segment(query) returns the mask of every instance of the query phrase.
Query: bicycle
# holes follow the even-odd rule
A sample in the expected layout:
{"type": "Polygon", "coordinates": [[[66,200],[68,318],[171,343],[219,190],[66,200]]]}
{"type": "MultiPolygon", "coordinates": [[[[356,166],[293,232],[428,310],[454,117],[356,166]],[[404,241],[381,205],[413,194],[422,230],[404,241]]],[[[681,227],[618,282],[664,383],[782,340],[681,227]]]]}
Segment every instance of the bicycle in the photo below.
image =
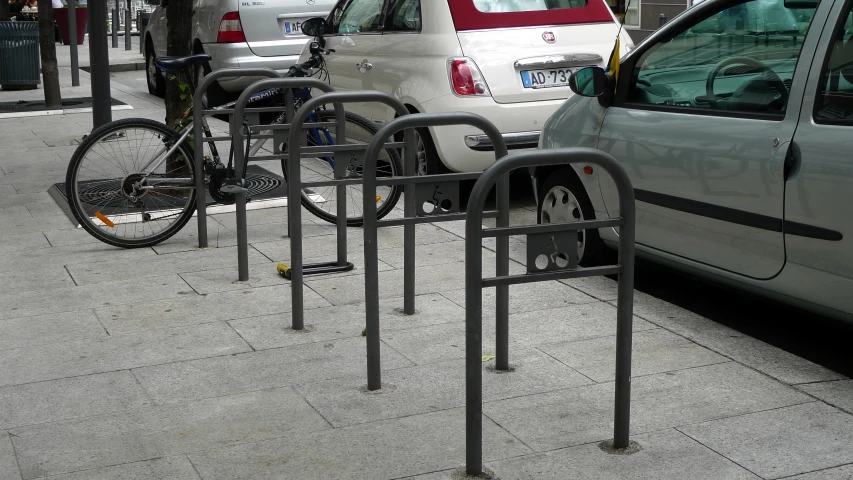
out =
{"type": "MultiPolygon", "coordinates": [[[[192,131],[192,115],[190,110],[177,124],[182,126],[178,132],[160,122],[139,118],[117,120],[95,130],[78,146],[69,164],[66,177],[66,197],[79,224],[93,236],[108,244],[125,248],[135,248],[153,246],[171,237],[187,224],[194,214],[197,196],[192,131]]],[[[234,172],[232,144],[227,164],[223,164],[214,142],[209,144],[209,153],[203,162],[206,190],[215,202],[221,204],[235,203],[235,194],[245,183],[247,166],[240,172],[234,172]]],[[[347,226],[363,225],[361,186],[347,186],[347,198],[337,200],[335,186],[302,191],[301,204],[321,220],[336,223],[336,201],[348,201],[347,226]]],[[[334,122],[334,110],[322,107],[308,114],[307,146],[334,145],[335,127],[310,127],[311,123],[334,122]]],[[[316,41],[310,45],[311,57],[304,63],[292,66],[284,77],[328,76],[323,55],[331,52],[323,50],[316,41]]],[[[346,111],[346,142],[367,144],[379,129],[371,120],[346,111]]],[[[300,159],[302,181],[310,182],[334,179],[334,157],[300,159]]],[[[162,71],[183,74],[211,60],[209,55],[194,55],[187,57],[160,57],[156,64],[162,71]]],[[[283,105],[285,89],[275,88],[258,92],[249,98],[248,105],[272,101],[283,108],[270,125],[283,124],[287,120],[283,105]]],[[[378,176],[389,177],[402,174],[401,160],[397,150],[386,149],[380,154],[378,176]]],[[[402,186],[387,186],[377,197],[379,219],[391,212],[401,195],[402,186]]],[[[297,109],[312,97],[310,88],[294,89],[294,105],[297,109]]],[[[246,141],[247,159],[262,149],[267,140],[246,141]]],[[[347,177],[361,176],[360,166],[352,165],[347,167],[347,177]]],[[[194,75],[187,75],[190,96],[195,91],[194,75]]],[[[213,137],[206,119],[201,130],[208,139],[213,137]]],[[[235,107],[235,101],[209,110],[225,110],[235,107]]],[[[281,160],[283,176],[287,181],[287,161],[281,160]]],[[[280,150],[286,152],[286,143],[280,150]]]]}

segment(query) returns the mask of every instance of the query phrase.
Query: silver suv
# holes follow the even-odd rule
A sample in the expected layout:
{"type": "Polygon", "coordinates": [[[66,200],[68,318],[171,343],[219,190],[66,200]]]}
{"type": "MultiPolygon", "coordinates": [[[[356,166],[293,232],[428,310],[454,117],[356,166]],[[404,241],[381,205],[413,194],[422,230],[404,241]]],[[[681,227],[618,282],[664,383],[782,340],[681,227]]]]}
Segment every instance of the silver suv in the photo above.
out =
{"type": "MultiPolygon", "coordinates": [[[[225,68],[271,68],[283,72],[297,62],[301,51],[309,38],[302,34],[300,27],[303,21],[313,17],[326,16],[337,0],[194,0],[194,9],[192,43],[192,53],[206,53],[213,57],[209,67],[198,74],[206,74],[213,70],[225,68]]],[[[167,37],[166,12],[169,0],[148,0],[158,4],[151,16],[144,40],[148,88],[150,93],[163,97],[165,92],[165,78],[153,62],[156,57],[166,55],[167,37]]],[[[255,80],[244,77],[222,79],[208,91],[208,105],[221,104],[232,98],[255,80]]]]}

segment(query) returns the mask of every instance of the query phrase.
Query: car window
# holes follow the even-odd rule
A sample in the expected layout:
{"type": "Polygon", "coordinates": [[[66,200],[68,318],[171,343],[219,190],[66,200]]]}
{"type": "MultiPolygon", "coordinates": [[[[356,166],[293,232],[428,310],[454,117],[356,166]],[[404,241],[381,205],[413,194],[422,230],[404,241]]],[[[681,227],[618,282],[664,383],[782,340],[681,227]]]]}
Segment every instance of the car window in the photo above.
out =
{"type": "Polygon", "coordinates": [[[421,13],[420,0],[391,0],[387,11],[386,22],[384,31],[399,32],[421,32],[421,13]]]}
{"type": "Polygon", "coordinates": [[[345,0],[336,7],[333,13],[333,32],[340,34],[349,34],[381,31],[382,13],[384,2],[383,0],[345,0]]]}
{"type": "Polygon", "coordinates": [[[816,97],[814,117],[817,123],[829,123],[853,125],[853,13],[848,6],[848,12],[840,18],[840,24],[836,26],[833,43],[828,52],[828,57],[824,62],[819,90],[816,97]]]}
{"type": "Polygon", "coordinates": [[[655,105],[660,108],[719,114],[731,113],[768,115],[781,118],[784,114],[794,70],[814,9],[787,9],[782,0],[750,0],[730,4],[686,25],[679,33],[650,47],[640,58],[634,71],[627,101],[633,104],[655,105]]]}

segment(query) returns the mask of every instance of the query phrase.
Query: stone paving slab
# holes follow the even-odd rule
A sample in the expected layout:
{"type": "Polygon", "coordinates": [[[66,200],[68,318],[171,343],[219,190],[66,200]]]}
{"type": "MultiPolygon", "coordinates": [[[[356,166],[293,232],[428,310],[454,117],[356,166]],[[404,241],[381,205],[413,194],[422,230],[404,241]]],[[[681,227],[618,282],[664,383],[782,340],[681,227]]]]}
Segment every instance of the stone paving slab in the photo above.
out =
{"type": "Polygon", "coordinates": [[[853,414],[853,380],[842,380],[840,381],[825,382],[801,385],[797,388],[829,404],[853,414]]]}
{"type": "Polygon", "coordinates": [[[32,248],[48,248],[51,246],[44,234],[41,232],[31,232],[29,233],[0,235],[0,253],[6,254],[11,252],[26,251],[32,248]]]}
{"type": "Polygon", "coordinates": [[[21,476],[11,439],[11,437],[8,433],[4,432],[0,437],[0,478],[11,480],[21,480],[21,476]]]}
{"type": "MultiPolygon", "coordinates": [[[[189,455],[204,480],[278,480],[282,479],[325,480],[333,478],[337,480],[391,479],[413,474],[430,472],[454,467],[464,462],[464,409],[453,409],[411,417],[377,422],[296,437],[285,437],[270,441],[236,446],[189,455]]],[[[517,456],[531,451],[489,419],[483,419],[485,459],[489,460],[517,456]]]]}
{"type": "MultiPolygon", "coordinates": [[[[533,455],[524,456],[490,463],[487,467],[503,480],[556,480],[573,479],[596,480],[627,479],[688,480],[724,479],[729,480],[758,480],[758,477],[675,430],[669,429],[633,437],[643,447],[639,452],[629,455],[615,455],[602,451],[597,444],[590,444],[533,455]]],[[[454,470],[412,477],[405,480],[455,480],[452,476],[454,470]]]]}
{"type": "Polygon", "coordinates": [[[20,269],[10,270],[3,272],[4,281],[3,286],[3,294],[9,294],[29,292],[34,290],[72,287],[77,285],[69,273],[63,265],[55,264],[46,264],[44,263],[40,266],[29,269],[20,269]]]}
{"type": "MultiPolygon", "coordinates": [[[[632,339],[632,367],[631,374],[635,377],[727,362],[730,360],[679,336],[662,329],[634,332],[632,339]]],[[[611,336],[553,345],[543,345],[540,349],[598,383],[615,380],[616,336],[611,336]]]]}
{"type": "Polygon", "coordinates": [[[42,345],[86,338],[104,338],[109,335],[92,310],[84,310],[80,311],[67,312],[5,320],[0,321],[0,350],[14,349],[24,347],[42,345]]]}
{"type": "Polygon", "coordinates": [[[0,309],[0,320],[94,308],[103,306],[111,309],[118,305],[146,299],[158,298],[165,299],[196,294],[178,275],[148,277],[118,282],[111,282],[108,288],[97,284],[81,286],[58,288],[51,290],[49,296],[43,291],[36,291],[10,294],[4,293],[0,294],[0,304],[6,308],[0,309]]]}
{"type": "MultiPolygon", "coordinates": [[[[615,307],[599,302],[568,307],[511,314],[509,318],[510,338],[510,362],[513,362],[514,351],[519,348],[529,348],[557,342],[561,340],[579,340],[616,335],[616,316],[615,307]]],[[[464,316],[458,321],[406,330],[383,332],[382,337],[385,342],[419,364],[433,363],[455,358],[464,358],[465,332],[464,316]]],[[[495,339],[495,327],[493,319],[485,319],[483,325],[483,353],[494,353],[495,339]]],[[[654,325],[636,318],[633,326],[634,332],[656,328],[654,325]]]]}
{"type": "MultiPolygon", "coordinates": [[[[34,239],[35,245],[31,248],[23,250],[15,250],[14,255],[8,255],[0,256],[0,272],[5,272],[43,268],[47,265],[65,266],[83,263],[97,263],[106,261],[141,262],[156,256],[155,252],[149,248],[124,249],[109,247],[102,243],[85,243],[66,246],[54,246],[38,244],[38,239],[34,239]]],[[[46,242],[45,236],[40,233],[38,235],[46,242]]]]}
{"type": "MultiPolygon", "coordinates": [[[[600,303],[598,300],[575,289],[559,282],[543,282],[514,285],[509,287],[509,310],[511,314],[524,312],[568,307],[588,303],[600,303]]],[[[483,317],[495,318],[495,310],[496,288],[483,289],[483,317]]],[[[465,290],[461,289],[444,290],[442,294],[459,305],[464,307],[465,301],[465,290]]]]}
{"type": "Polygon", "coordinates": [[[813,402],[727,419],[680,427],[679,430],[767,480],[853,463],[853,449],[849,448],[853,440],[853,417],[821,402],[813,402]]]}
{"type": "MultiPolygon", "coordinates": [[[[454,360],[447,362],[392,370],[383,364],[383,389],[372,392],[366,390],[366,371],[357,376],[297,386],[297,390],[335,427],[339,427],[413,415],[465,406],[465,367],[463,361],[454,360]]],[[[488,373],[484,374],[483,396],[485,401],[489,401],[589,384],[590,380],[537,350],[518,350],[515,355],[513,364],[515,372],[494,372],[493,363],[484,363],[483,367],[488,373]]]]}
{"type": "Polygon", "coordinates": [[[302,437],[310,433],[330,429],[328,425],[291,387],[222,397],[175,405],[149,407],[126,413],[106,415],[79,420],[15,429],[11,431],[15,448],[24,479],[64,473],[210,449],[219,446],[256,441],[285,436],[302,437]]]}
{"type": "Polygon", "coordinates": [[[640,292],[635,292],[634,314],[639,316],[734,360],[751,367],[783,382],[790,384],[809,383],[843,379],[843,376],[835,372],[707,319],[691,312],[640,292]]]}
{"type": "Polygon", "coordinates": [[[796,476],[792,477],[788,477],[792,480],[848,480],[853,478],[853,464],[845,466],[827,469],[796,476]]]}
{"type": "Polygon", "coordinates": [[[92,416],[134,409],[151,404],[150,399],[134,377],[128,370],[101,374],[88,375],[0,388],[0,428],[10,428],[92,416]]]}
{"type": "MultiPolygon", "coordinates": [[[[291,315],[277,315],[240,319],[229,322],[232,326],[254,349],[259,350],[359,336],[365,327],[365,303],[312,309],[304,311],[305,330],[297,332],[291,329],[291,315]]],[[[416,313],[410,316],[403,313],[403,298],[380,300],[380,332],[387,332],[460,321],[464,318],[464,309],[438,294],[429,294],[416,297],[416,313]]]]}
{"type": "MultiPolygon", "coordinates": [[[[631,431],[634,435],[676,426],[736,416],[808,402],[810,398],[745,367],[730,362],[726,363],[636,378],[632,382],[631,431]]],[[[614,383],[605,383],[484,404],[484,413],[532,448],[538,451],[567,447],[606,439],[612,436],[614,383]]]]}
{"type": "MultiPolygon", "coordinates": [[[[218,248],[166,255],[159,255],[134,263],[132,268],[128,268],[127,263],[123,261],[112,261],[69,265],[68,270],[78,285],[88,285],[106,282],[115,282],[173,273],[201,272],[213,268],[237,265],[237,248],[218,248]]],[[[248,252],[249,263],[268,264],[269,260],[251,248],[248,252]]]]}
{"type": "Polygon", "coordinates": [[[114,480],[118,479],[125,480],[201,480],[186,456],[182,455],[146,461],[130,463],[114,466],[48,477],[52,480],[114,480]]]}
{"type": "MultiPolygon", "coordinates": [[[[95,310],[99,318],[111,334],[120,334],[151,330],[195,325],[217,321],[224,321],[248,317],[277,314],[284,318],[289,318],[292,307],[291,298],[287,289],[280,286],[253,288],[210,295],[186,295],[158,300],[153,296],[151,300],[131,304],[100,307],[95,310]]],[[[305,289],[304,304],[306,309],[329,306],[331,304],[309,289],[305,289]]]]}
{"type": "MultiPolygon", "coordinates": [[[[223,356],[137,369],[133,372],[157,404],[173,403],[245,392],[346,377],[366,382],[366,341],[362,337],[315,343],[230,356],[223,356]]],[[[414,365],[392,349],[384,348],[382,354],[383,365],[390,370],[414,365]]]]}
{"type": "Polygon", "coordinates": [[[226,323],[220,322],[180,328],[111,336],[103,339],[90,339],[0,351],[0,362],[4,367],[0,372],[0,385],[12,385],[98,373],[198,358],[239,353],[252,350],[226,323]]]}
{"type": "MultiPolygon", "coordinates": [[[[340,305],[364,302],[364,275],[351,275],[351,276],[317,279],[307,278],[305,284],[310,288],[316,291],[333,304],[340,305]]],[[[416,269],[415,294],[437,293],[454,290],[464,286],[464,270],[462,263],[452,265],[435,265],[416,269]]],[[[403,270],[392,270],[379,272],[379,299],[403,296],[403,270]]],[[[494,264],[484,263],[484,271],[494,273],[494,264]]],[[[520,267],[518,264],[514,264],[516,272],[520,267]]],[[[515,270],[511,264],[510,271],[515,270]]]]}
{"type": "Polygon", "coordinates": [[[595,298],[606,301],[616,301],[618,298],[618,282],[610,278],[603,276],[597,276],[595,277],[586,277],[582,278],[561,280],[560,282],[570,286],[595,298]]]}

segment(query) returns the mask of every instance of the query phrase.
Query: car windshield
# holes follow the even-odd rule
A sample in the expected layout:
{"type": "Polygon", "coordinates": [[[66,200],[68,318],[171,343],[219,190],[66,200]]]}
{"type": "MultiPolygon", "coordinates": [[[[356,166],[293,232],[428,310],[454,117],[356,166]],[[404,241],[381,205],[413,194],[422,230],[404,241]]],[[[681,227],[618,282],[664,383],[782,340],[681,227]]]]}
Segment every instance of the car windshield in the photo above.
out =
{"type": "Polygon", "coordinates": [[[557,9],[578,8],[583,7],[587,5],[587,0],[474,0],[474,4],[480,12],[489,13],[518,12],[540,11],[557,9]]]}

